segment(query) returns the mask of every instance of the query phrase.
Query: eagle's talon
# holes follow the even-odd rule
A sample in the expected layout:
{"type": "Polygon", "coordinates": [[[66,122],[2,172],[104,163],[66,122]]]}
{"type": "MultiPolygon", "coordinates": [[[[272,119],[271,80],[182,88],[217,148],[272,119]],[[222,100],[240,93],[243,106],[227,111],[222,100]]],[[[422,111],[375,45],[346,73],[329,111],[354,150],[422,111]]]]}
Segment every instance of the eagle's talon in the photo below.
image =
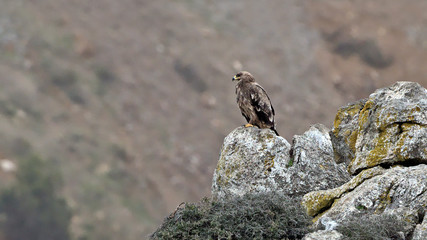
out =
{"type": "Polygon", "coordinates": [[[248,127],[253,127],[253,125],[249,123],[245,125],[246,129],[248,127]]]}

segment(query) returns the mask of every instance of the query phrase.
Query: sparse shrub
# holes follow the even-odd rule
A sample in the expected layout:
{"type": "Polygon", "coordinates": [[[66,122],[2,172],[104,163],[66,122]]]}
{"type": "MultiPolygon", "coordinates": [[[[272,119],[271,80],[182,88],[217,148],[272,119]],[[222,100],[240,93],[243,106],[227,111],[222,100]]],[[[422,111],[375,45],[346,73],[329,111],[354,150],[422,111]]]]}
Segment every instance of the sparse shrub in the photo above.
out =
{"type": "Polygon", "coordinates": [[[41,159],[37,157],[32,157],[25,160],[21,161],[17,175],[17,183],[8,189],[0,193],[0,212],[5,218],[1,223],[1,227],[6,239],[13,240],[31,239],[36,240],[51,240],[58,239],[65,240],[70,239],[68,228],[70,223],[71,213],[63,198],[58,197],[56,191],[61,179],[57,173],[52,169],[41,159]]]}
{"type": "Polygon", "coordinates": [[[406,222],[400,220],[396,217],[392,215],[382,214],[383,215],[371,214],[358,214],[351,217],[337,226],[336,230],[343,234],[346,238],[344,239],[359,240],[368,240],[391,239],[405,239],[405,234],[410,224],[406,222]]]}
{"type": "Polygon", "coordinates": [[[23,157],[28,157],[33,150],[30,142],[23,138],[19,137],[15,139],[14,139],[10,147],[9,148],[10,152],[16,156],[23,157]]]}
{"type": "Polygon", "coordinates": [[[11,103],[7,101],[3,100],[0,100],[0,114],[1,114],[7,117],[11,117],[15,116],[17,110],[15,106],[11,103]]]}
{"type": "Polygon", "coordinates": [[[52,83],[65,92],[69,99],[73,102],[77,104],[84,105],[86,102],[82,94],[78,84],[78,80],[76,72],[75,72],[71,70],[65,70],[61,71],[57,70],[56,71],[52,73],[51,77],[52,79],[52,83]]]}
{"type": "Polygon", "coordinates": [[[97,67],[95,71],[95,73],[97,77],[100,81],[102,83],[108,84],[113,82],[116,80],[116,76],[115,75],[112,71],[105,67],[97,67]]]}
{"type": "Polygon", "coordinates": [[[273,194],[258,194],[256,195],[247,195],[226,200],[214,201],[207,198],[196,204],[188,203],[184,206],[177,209],[174,213],[167,217],[162,225],[151,237],[153,239],[301,239],[305,234],[309,232],[309,227],[311,223],[310,219],[304,212],[300,205],[300,200],[281,195],[273,194]]]}
{"type": "Polygon", "coordinates": [[[111,146],[111,150],[113,154],[114,157],[122,161],[128,161],[129,157],[128,153],[127,153],[126,149],[125,149],[121,146],[116,144],[112,144],[111,146]]]}
{"type": "Polygon", "coordinates": [[[110,84],[117,80],[117,78],[115,74],[112,71],[105,67],[97,67],[95,70],[95,75],[97,76],[98,82],[97,94],[101,96],[105,94],[110,84]]]}

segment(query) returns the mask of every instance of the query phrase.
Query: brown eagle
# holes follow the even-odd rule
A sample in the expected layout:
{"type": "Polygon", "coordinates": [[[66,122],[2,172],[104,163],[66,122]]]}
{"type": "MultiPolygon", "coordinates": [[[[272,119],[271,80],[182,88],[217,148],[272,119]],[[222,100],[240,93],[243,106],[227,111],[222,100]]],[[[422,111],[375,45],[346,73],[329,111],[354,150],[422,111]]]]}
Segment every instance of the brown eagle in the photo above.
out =
{"type": "Polygon", "coordinates": [[[267,128],[273,130],[279,137],[279,135],[275,128],[274,116],[275,114],[274,109],[268,96],[265,90],[257,83],[255,81],[254,77],[249,72],[245,71],[241,71],[233,77],[232,81],[237,81],[236,90],[237,98],[237,102],[242,114],[248,122],[244,127],[250,127],[254,125],[260,128],[267,128]]]}

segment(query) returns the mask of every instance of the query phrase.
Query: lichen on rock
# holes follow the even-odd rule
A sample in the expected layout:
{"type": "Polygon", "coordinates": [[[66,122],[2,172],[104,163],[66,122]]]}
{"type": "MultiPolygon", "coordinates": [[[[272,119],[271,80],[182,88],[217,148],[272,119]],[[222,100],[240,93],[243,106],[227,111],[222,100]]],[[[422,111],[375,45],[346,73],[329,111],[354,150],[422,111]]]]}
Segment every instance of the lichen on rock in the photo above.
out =
{"type": "Polygon", "coordinates": [[[415,163],[427,163],[427,90],[417,83],[409,82],[399,82],[387,88],[380,89],[371,95],[360,112],[358,119],[358,127],[355,145],[355,157],[348,166],[350,174],[356,174],[364,169],[380,165],[392,165],[396,163],[411,165],[415,163]]]}
{"type": "Polygon", "coordinates": [[[420,224],[416,225],[415,230],[414,229],[412,240],[423,240],[427,239],[427,218],[425,217],[425,213],[424,211],[423,220],[420,224]]]}
{"type": "Polygon", "coordinates": [[[274,132],[268,129],[260,129],[256,127],[239,127],[230,133],[224,140],[216,170],[215,169],[212,186],[212,196],[215,198],[222,198],[230,196],[242,196],[247,193],[259,193],[273,191],[280,191],[283,187],[277,179],[286,172],[286,167],[290,157],[289,153],[291,148],[290,144],[282,137],[276,136],[274,132]]]}
{"type": "Polygon", "coordinates": [[[427,146],[427,90],[416,83],[410,82],[398,82],[390,87],[377,90],[367,99],[350,104],[340,109],[336,116],[333,129],[330,133],[332,140],[336,161],[348,164],[348,172],[356,176],[341,186],[335,188],[307,193],[302,199],[302,203],[309,215],[314,216],[314,225],[319,227],[322,219],[328,218],[340,223],[345,221],[356,214],[375,214],[381,216],[388,214],[408,223],[410,227],[404,231],[405,236],[413,235],[413,239],[425,239],[425,214],[427,207],[427,146]]]}
{"type": "Polygon", "coordinates": [[[308,215],[313,217],[313,229],[318,231],[306,235],[304,239],[345,239],[357,232],[358,239],[407,239],[416,240],[427,239],[427,221],[425,215],[427,211],[427,90],[416,83],[408,82],[398,82],[390,87],[377,90],[368,98],[348,105],[339,109],[335,119],[332,131],[320,124],[315,124],[303,134],[294,136],[292,145],[269,129],[238,127],[225,138],[212,182],[212,195],[214,199],[221,200],[261,193],[286,195],[300,200],[308,215]]]}
{"type": "Polygon", "coordinates": [[[323,230],[311,233],[310,233],[305,236],[304,236],[303,240],[340,240],[345,239],[343,235],[337,231],[335,230],[323,230]]]}
{"type": "Polygon", "coordinates": [[[354,158],[355,152],[355,145],[358,131],[359,127],[358,122],[360,112],[364,107],[367,100],[363,99],[349,104],[345,106],[340,108],[337,113],[334,122],[334,126],[330,134],[333,145],[334,151],[335,159],[338,163],[345,162],[347,165],[354,158]]]}
{"type": "MultiPolygon", "coordinates": [[[[414,226],[420,223],[420,213],[424,214],[427,207],[427,165],[421,164],[419,165],[410,167],[396,166],[390,169],[382,170],[382,174],[374,176],[364,181],[354,189],[342,195],[341,197],[334,200],[334,204],[328,209],[324,210],[317,220],[316,225],[324,218],[330,218],[339,223],[350,216],[361,213],[370,214],[386,214],[393,215],[404,221],[411,223],[414,226]]],[[[310,193],[303,197],[315,196],[315,193],[310,193]]]]}
{"type": "Polygon", "coordinates": [[[338,186],[348,181],[349,177],[344,164],[337,164],[334,160],[332,145],[329,134],[329,129],[319,124],[313,126],[302,135],[295,136],[293,140],[292,156],[290,155],[291,145],[283,138],[275,135],[272,131],[265,129],[239,127],[229,134],[225,139],[214,175],[212,187],[212,196],[219,198],[236,195],[241,196],[246,193],[253,193],[274,191],[284,194],[301,196],[308,192],[338,186]]]}
{"type": "Polygon", "coordinates": [[[331,189],[310,192],[305,195],[302,200],[302,204],[305,208],[308,215],[313,216],[320,214],[324,210],[328,208],[333,204],[335,200],[339,199],[344,193],[350,192],[366,180],[375,176],[383,173],[384,169],[380,167],[377,167],[369,169],[363,171],[353,178],[348,182],[339,187],[331,189]]]}
{"type": "Polygon", "coordinates": [[[334,122],[334,127],[330,134],[333,144],[336,161],[339,162],[345,161],[348,165],[348,169],[351,174],[356,174],[364,169],[379,165],[388,166],[398,163],[402,164],[411,165],[419,163],[427,163],[427,90],[417,83],[409,82],[399,82],[387,88],[380,89],[370,95],[368,99],[357,101],[339,109],[334,122]]]}

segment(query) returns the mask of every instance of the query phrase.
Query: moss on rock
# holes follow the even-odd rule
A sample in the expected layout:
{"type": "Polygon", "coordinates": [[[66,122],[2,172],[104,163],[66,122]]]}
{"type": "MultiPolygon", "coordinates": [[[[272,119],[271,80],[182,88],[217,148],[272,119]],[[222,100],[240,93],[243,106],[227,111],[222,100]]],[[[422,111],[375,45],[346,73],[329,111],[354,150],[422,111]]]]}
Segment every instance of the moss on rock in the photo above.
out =
{"type": "Polygon", "coordinates": [[[311,192],[303,196],[302,204],[306,210],[307,214],[311,216],[315,216],[328,209],[333,203],[337,199],[341,197],[341,195],[354,189],[368,179],[381,174],[384,172],[384,169],[380,167],[375,167],[363,171],[353,178],[348,182],[339,187],[332,189],[316,191],[311,192]]]}

